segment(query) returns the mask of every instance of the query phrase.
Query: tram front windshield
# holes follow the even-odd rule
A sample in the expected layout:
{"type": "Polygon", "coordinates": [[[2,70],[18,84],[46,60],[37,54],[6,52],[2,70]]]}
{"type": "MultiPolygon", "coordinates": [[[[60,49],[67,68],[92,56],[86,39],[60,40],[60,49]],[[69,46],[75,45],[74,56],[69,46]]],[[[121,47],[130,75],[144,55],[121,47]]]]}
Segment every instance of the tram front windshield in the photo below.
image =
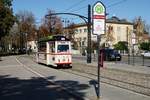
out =
{"type": "Polygon", "coordinates": [[[69,50],[69,45],[58,45],[58,52],[68,52],[69,50]]]}

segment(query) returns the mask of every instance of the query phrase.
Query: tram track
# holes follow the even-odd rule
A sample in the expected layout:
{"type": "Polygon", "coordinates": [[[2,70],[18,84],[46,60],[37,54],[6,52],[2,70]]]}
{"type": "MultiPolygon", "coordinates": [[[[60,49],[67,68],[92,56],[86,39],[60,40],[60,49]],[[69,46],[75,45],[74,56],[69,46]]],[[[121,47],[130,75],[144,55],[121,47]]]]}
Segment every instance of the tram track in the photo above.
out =
{"type": "MultiPolygon", "coordinates": [[[[122,76],[120,71],[116,75],[118,75],[120,74],[120,77],[122,77],[122,79],[120,78],[113,78],[112,76],[108,76],[110,75],[112,74],[107,75],[109,74],[105,74],[112,71],[113,72],[117,73],[117,71],[118,71],[120,70],[110,69],[101,69],[101,71],[100,78],[101,76],[100,82],[115,86],[121,88],[136,92],[137,93],[138,93],[150,96],[150,86],[149,88],[150,80],[150,76],[147,76],[146,74],[147,79],[148,77],[147,82],[147,86],[142,85],[135,81],[129,80],[131,81],[126,80],[127,77],[130,77],[128,78],[132,77],[136,77],[140,75],[142,74],[140,74],[134,73],[123,71],[122,72],[123,73],[124,73],[122,76]],[[126,74],[130,74],[127,76],[123,76],[126,73],[126,74]],[[131,73],[132,75],[133,76],[130,76],[131,73]],[[134,75],[135,74],[135,76],[134,75]]],[[[86,70],[85,68],[85,64],[83,69],[83,66],[79,65],[81,66],[77,66],[78,65],[76,64],[73,65],[77,65],[75,66],[73,66],[72,69],[59,69],[62,71],[73,74],[78,75],[82,77],[85,77],[93,80],[97,80],[97,68],[94,66],[86,66],[86,70]]],[[[143,76],[141,79],[142,82],[142,78],[145,76],[143,74],[143,76]]],[[[115,77],[115,76],[114,74],[114,76],[115,77]]]]}
{"type": "MultiPolygon", "coordinates": [[[[94,74],[81,71],[77,70],[71,70],[70,71],[66,70],[64,71],[64,69],[60,70],[65,72],[66,72],[77,75],[91,79],[96,79],[97,75],[94,74]],[[91,76],[85,76],[80,74],[74,73],[76,72],[74,71],[78,72],[82,73],[81,72],[85,74],[87,74],[95,77],[96,78],[89,77],[91,76]],[[72,71],[73,71],[75,72],[69,72],[72,71]]],[[[107,77],[103,76],[99,76],[102,77],[100,78],[107,79],[115,81],[120,82],[127,84],[129,84],[137,86],[144,88],[149,88],[150,89],[149,87],[146,87],[135,84],[131,83],[118,80],[107,77]]],[[[106,83],[112,85],[114,84],[107,83],[109,82],[101,81],[102,83],[106,83]]]]}
{"type": "MultiPolygon", "coordinates": [[[[107,68],[103,69],[103,67],[100,72],[100,78],[101,76],[100,82],[104,83],[118,87],[132,91],[134,91],[134,92],[150,96],[150,77],[149,75],[137,73],[125,71],[116,69],[111,69],[107,68]]],[[[83,77],[85,77],[92,80],[97,80],[97,67],[95,66],[90,65],[86,64],[83,64],[75,62],[74,64],[73,62],[73,67],[68,69],[58,69],[58,70],[68,73],[77,75],[83,77]]]]}

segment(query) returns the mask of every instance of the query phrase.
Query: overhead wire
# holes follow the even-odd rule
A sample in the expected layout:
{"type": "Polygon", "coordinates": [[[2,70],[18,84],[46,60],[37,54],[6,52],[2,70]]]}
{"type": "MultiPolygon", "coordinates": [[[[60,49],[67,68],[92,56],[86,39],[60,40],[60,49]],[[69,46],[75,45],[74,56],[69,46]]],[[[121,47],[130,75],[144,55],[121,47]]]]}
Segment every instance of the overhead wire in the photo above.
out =
{"type": "MultiPolygon", "coordinates": [[[[86,1],[87,0],[80,0],[80,1],[76,3],[69,7],[70,8],[65,9],[65,11],[76,12],[82,9],[82,10],[88,7],[87,6],[87,5],[79,8],[77,9],[72,9],[74,8],[78,5],[86,1]]],[[[110,7],[118,5],[128,0],[120,0],[120,1],[113,3],[107,6],[106,7],[106,8],[110,8],[110,7]]],[[[84,13],[84,15],[85,15],[85,14],[84,13]]]]}
{"type": "MultiPolygon", "coordinates": [[[[68,12],[69,11],[69,12],[75,12],[85,8],[84,9],[87,8],[87,6],[83,6],[84,7],[76,8],[77,6],[79,6],[81,3],[85,2],[86,0],[81,0],[72,5],[63,11],[63,12],[66,12],[67,11],[68,12]],[[76,8],[76,9],[75,8],[76,8]]],[[[74,18],[74,19],[72,19],[72,22],[73,22],[73,20],[77,20],[78,18],[74,18]]]]}
{"type": "MultiPolygon", "coordinates": [[[[106,8],[110,8],[110,7],[118,5],[128,0],[121,0],[119,1],[114,3],[107,6],[106,7],[106,8]]],[[[86,7],[88,6],[85,6],[81,7],[77,9],[73,10],[74,9],[70,7],[67,9],[65,10],[69,10],[70,8],[70,12],[76,12],[82,9],[88,8],[86,7]],[[71,9],[72,9],[72,10],[71,11],[71,9]]],[[[77,3],[71,6],[73,6],[78,5],[84,1],[86,0],[82,0],[77,3]]]]}
{"type": "Polygon", "coordinates": [[[72,5],[68,8],[63,11],[66,11],[71,10],[78,5],[86,1],[87,0],[80,0],[80,1],[72,5]]]}
{"type": "Polygon", "coordinates": [[[84,7],[77,8],[79,9],[71,10],[71,12],[75,12],[80,10],[83,9],[87,8],[87,6],[82,6],[84,7]]]}
{"type": "MultiPolygon", "coordinates": [[[[75,12],[80,10],[83,9],[87,8],[87,6],[84,6],[77,9],[73,10],[74,6],[75,8],[77,4],[78,5],[87,0],[80,0],[80,1],[74,4],[68,8],[63,11],[67,11],[70,10],[71,12],[75,12]]],[[[113,3],[107,6],[105,7],[107,8],[111,8],[109,7],[115,6],[124,2],[128,0],[120,0],[120,1],[113,3]]]]}
{"type": "Polygon", "coordinates": [[[114,3],[107,6],[105,7],[107,8],[111,8],[109,7],[115,6],[124,2],[128,0],[121,0],[119,1],[114,3]]]}

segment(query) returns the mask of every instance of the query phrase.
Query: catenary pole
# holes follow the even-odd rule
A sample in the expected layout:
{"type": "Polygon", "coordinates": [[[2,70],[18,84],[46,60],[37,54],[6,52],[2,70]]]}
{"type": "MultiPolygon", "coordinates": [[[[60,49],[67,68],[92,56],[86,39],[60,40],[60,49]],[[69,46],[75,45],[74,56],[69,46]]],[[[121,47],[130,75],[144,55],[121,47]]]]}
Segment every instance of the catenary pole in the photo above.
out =
{"type": "Polygon", "coordinates": [[[88,5],[88,32],[87,36],[88,38],[87,51],[87,63],[91,63],[91,7],[92,6],[88,5]]]}

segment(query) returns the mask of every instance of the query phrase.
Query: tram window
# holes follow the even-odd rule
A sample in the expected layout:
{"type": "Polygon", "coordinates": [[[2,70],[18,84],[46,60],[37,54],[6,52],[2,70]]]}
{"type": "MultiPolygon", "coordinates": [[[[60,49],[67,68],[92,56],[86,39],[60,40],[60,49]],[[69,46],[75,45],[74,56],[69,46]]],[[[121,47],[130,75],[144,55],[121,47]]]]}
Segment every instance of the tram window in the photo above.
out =
{"type": "Polygon", "coordinates": [[[69,45],[58,45],[58,52],[64,52],[69,51],[69,45]]]}
{"type": "Polygon", "coordinates": [[[52,44],[50,47],[50,50],[52,53],[55,52],[55,48],[52,44]]]}
{"type": "Polygon", "coordinates": [[[53,42],[49,42],[50,46],[50,52],[53,52],[51,53],[55,52],[55,43],[53,42]]]}
{"type": "Polygon", "coordinates": [[[42,52],[46,52],[46,43],[45,42],[41,42],[40,44],[39,42],[39,51],[42,52]]]}
{"type": "Polygon", "coordinates": [[[55,53],[55,48],[53,46],[51,49],[52,54],[54,51],[55,53]]]}

